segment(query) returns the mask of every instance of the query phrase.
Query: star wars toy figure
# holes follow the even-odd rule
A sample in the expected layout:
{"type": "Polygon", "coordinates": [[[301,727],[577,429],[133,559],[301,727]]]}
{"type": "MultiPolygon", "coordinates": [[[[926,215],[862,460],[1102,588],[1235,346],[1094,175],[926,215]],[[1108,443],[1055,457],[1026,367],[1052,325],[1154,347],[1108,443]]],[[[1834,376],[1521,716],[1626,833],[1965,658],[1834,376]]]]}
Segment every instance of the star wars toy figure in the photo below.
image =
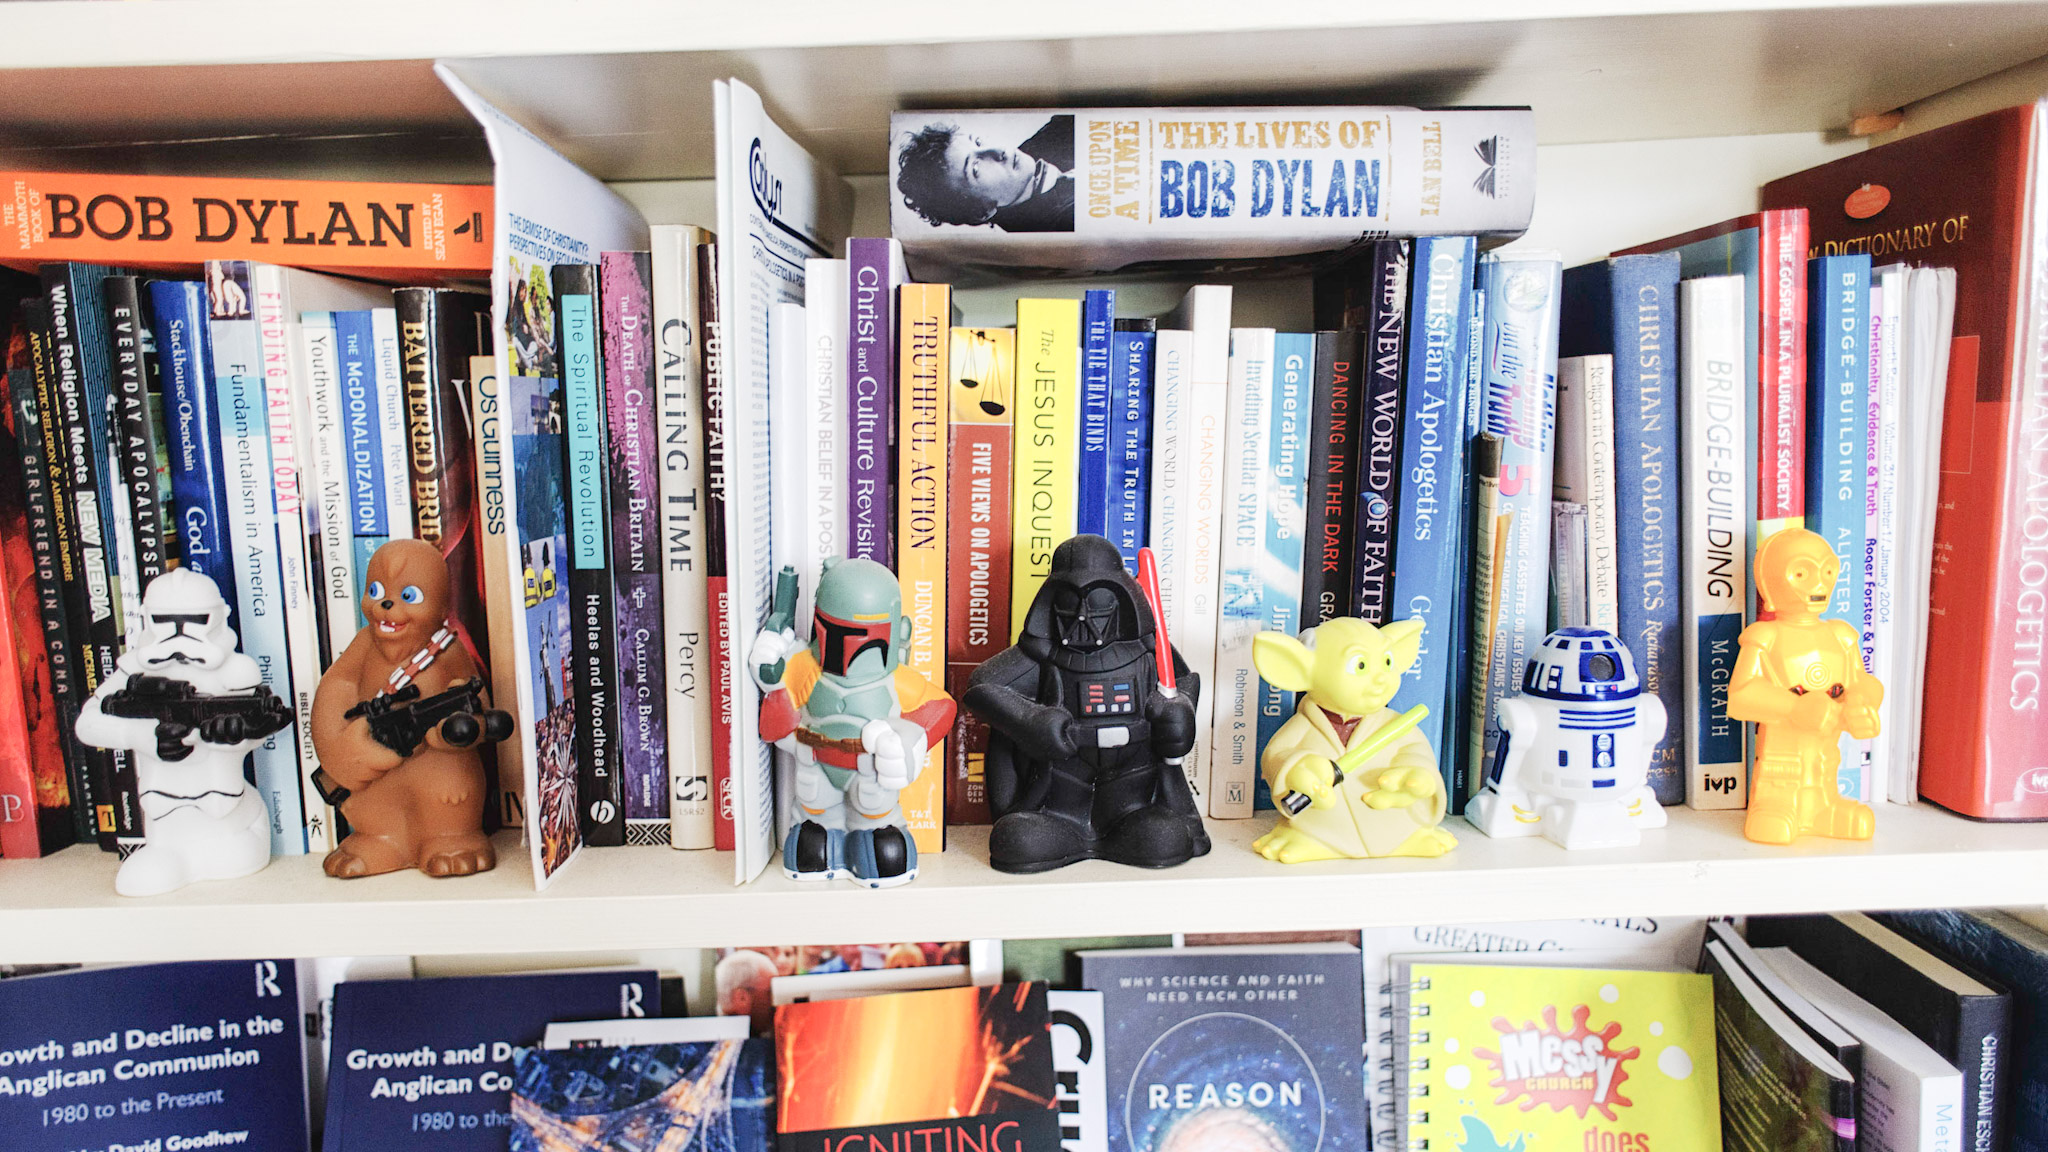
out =
{"type": "Polygon", "coordinates": [[[339,808],[353,830],[323,861],[327,875],[350,879],[415,867],[436,878],[491,870],[496,864],[494,849],[482,830],[486,785],[479,744],[507,739],[513,732],[510,714],[491,709],[484,681],[450,620],[449,568],[437,548],[422,541],[401,539],[379,546],[366,568],[362,607],[367,623],[321,678],[314,698],[312,740],[322,768],[313,777],[325,800],[339,808]]]}
{"type": "Polygon", "coordinates": [[[911,620],[901,612],[901,589],[894,574],[873,560],[827,558],[816,588],[810,644],[800,644],[794,630],[796,574],[786,567],[779,577],[769,623],[753,644],[749,665],[762,695],[758,725],[761,737],[790,752],[795,759],[794,788],[799,817],[782,846],[784,874],[799,880],[851,879],[870,888],[893,887],[916,878],[918,853],[902,816],[898,795],[925,768],[928,749],[950,729],[955,713],[954,701],[922,675],[903,665],[911,643],[911,620]]]}
{"type": "Polygon", "coordinates": [[[971,678],[964,704],[992,729],[984,768],[991,808],[997,818],[990,834],[991,865],[1014,874],[1040,872],[1094,857],[1152,869],[1176,865],[1210,850],[1209,840],[1179,761],[1192,749],[1195,737],[1194,702],[1200,686],[1157,627],[1154,606],[1125,568],[1115,545],[1098,535],[1067,539],[1054,552],[1049,573],[1026,614],[1018,641],[982,665],[971,678]]]}
{"type": "Polygon", "coordinates": [[[1262,678],[1279,689],[1300,694],[1295,714],[1274,734],[1262,756],[1261,771],[1283,814],[1279,824],[1252,845],[1266,859],[1287,863],[1344,858],[1440,855],[1456,847],[1456,838],[1438,826],[1446,813],[1446,793],[1434,752],[1416,727],[1428,713],[1423,705],[1398,714],[1387,706],[1419,652],[1423,622],[1411,619],[1376,627],[1363,620],[1339,617],[1303,633],[1300,638],[1264,631],[1254,637],[1254,662],[1262,678]]]}
{"type": "Polygon", "coordinates": [[[250,750],[292,723],[291,708],[261,683],[256,661],[237,651],[237,636],[227,625],[228,610],[213,580],[195,571],[177,567],[151,581],[143,596],[144,635],[119,658],[116,672],[102,683],[79,715],[75,733],[84,744],[133,751],[146,843],[124,861],[116,875],[116,891],[125,896],[158,896],[197,881],[231,879],[259,872],[270,861],[270,814],[259,793],[244,780],[243,763],[250,750]]]}
{"type": "Polygon", "coordinates": [[[1744,834],[1759,843],[1784,844],[1809,834],[1845,839],[1869,839],[1875,830],[1872,808],[1838,793],[1836,783],[1842,733],[1864,740],[1878,736],[1883,684],[1863,669],[1859,633],[1848,623],[1819,617],[1833,594],[1841,561],[1823,537],[1806,529],[1788,528],[1775,533],[1759,546],[1754,569],[1763,607],[1773,618],[1752,623],[1741,633],[1738,659],[1728,685],[1727,716],[1757,724],[1751,790],[1744,834]]]}
{"type": "Polygon", "coordinates": [[[1627,647],[1603,629],[1565,628],[1547,635],[1526,666],[1520,695],[1502,698],[1496,706],[1502,728],[1483,790],[1468,804],[1466,819],[1490,837],[1542,835],[1568,849],[1618,847],[1639,844],[1641,829],[1665,826],[1666,815],[1647,782],[1650,756],[1664,734],[1667,718],[1659,697],[1643,691],[1627,647]]]}

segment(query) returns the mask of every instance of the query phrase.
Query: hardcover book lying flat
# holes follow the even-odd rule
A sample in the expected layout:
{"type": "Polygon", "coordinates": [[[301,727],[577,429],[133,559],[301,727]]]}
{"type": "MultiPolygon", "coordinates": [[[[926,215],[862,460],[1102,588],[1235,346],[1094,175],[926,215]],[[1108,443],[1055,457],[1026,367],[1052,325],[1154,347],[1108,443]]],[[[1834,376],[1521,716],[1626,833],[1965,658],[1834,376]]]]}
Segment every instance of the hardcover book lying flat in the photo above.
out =
{"type": "Polygon", "coordinates": [[[1535,117],[1527,108],[1426,110],[1398,107],[1288,107],[1284,108],[1188,108],[898,112],[891,121],[891,228],[918,279],[960,279],[963,272],[1000,268],[1090,273],[1173,262],[1195,265],[1328,251],[1387,235],[1520,234],[1530,223],[1535,191],[1535,117]]]}

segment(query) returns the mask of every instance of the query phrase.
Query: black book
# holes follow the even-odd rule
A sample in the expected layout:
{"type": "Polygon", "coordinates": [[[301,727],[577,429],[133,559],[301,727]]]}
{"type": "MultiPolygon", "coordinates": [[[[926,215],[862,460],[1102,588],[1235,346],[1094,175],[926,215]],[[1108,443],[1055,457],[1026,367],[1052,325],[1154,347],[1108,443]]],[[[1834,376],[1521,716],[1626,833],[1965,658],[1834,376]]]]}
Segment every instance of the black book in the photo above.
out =
{"type": "Polygon", "coordinates": [[[1403,420],[1402,395],[1410,245],[1404,240],[1387,240],[1375,244],[1364,334],[1364,349],[1361,376],[1363,399],[1357,434],[1358,466],[1358,516],[1355,530],[1356,588],[1355,615],[1377,626],[1393,617],[1388,599],[1394,570],[1395,511],[1399,503],[1400,430],[1403,420]]]}
{"type": "Polygon", "coordinates": [[[1726,951],[1728,958],[1741,966],[1802,1030],[1848,1071],[1851,1077],[1860,1080],[1862,1073],[1862,1043],[1794,987],[1757,953],[1729,921],[1713,921],[1707,925],[1706,943],[1717,943],[1726,951]]]}
{"type": "Polygon", "coordinates": [[[1302,627],[1308,628],[1355,612],[1353,511],[1357,503],[1358,462],[1357,439],[1361,402],[1359,375],[1362,334],[1356,329],[1317,332],[1310,445],[1311,449],[1302,574],[1302,627]]]}
{"type": "Polygon", "coordinates": [[[601,347],[598,268],[594,265],[556,265],[552,271],[566,429],[564,476],[569,517],[571,654],[578,772],[579,826],[586,844],[618,847],[626,842],[623,782],[619,756],[620,712],[615,679],[615,615],[609,539],[609,461],[601,347]]]}
{"type": "Polygon", "coordinates": [[[1822,1046],[1763,988],[1750,970],[1733,960],[1724,941],[1710,939],[1703,948],[1700,970],[1713,978],[1717,1059],[1722,1116],[1722,1146],[1726,1152],[1855,1152],[1856,1089],[1853,1074],[1822,1046]]]}
{"type": "Polygon", "coordinates": [[[1861,912],[1821,915],[1751,917],[1746,925],[1749,942],[1756,947],[1789,947],[1805,961],[1891,1017],[1957,1067],[1962,1074],[1964,1115],[1969,1130],[1963,1148],[2006,1148],[2008,1128],[2009,1060],[2001,1055],[2013,1042],[2013,1000],[2006,990],[1942,957],[1861,912]]]}
{"type": "Polygon", "coordinates": [[[150,360],[154,359],[143,317],[139,278],[129,275],[108,276],[103,285],[108,334],[111,393],[114,415],[112,464],[114,469],[115,498],[127,501],[130,539],[140,584],[132,593],[139,599],[149,582],[166,570],[168,557],[165,512],[158,469],[161,436],[150,397],[150,360]]]}

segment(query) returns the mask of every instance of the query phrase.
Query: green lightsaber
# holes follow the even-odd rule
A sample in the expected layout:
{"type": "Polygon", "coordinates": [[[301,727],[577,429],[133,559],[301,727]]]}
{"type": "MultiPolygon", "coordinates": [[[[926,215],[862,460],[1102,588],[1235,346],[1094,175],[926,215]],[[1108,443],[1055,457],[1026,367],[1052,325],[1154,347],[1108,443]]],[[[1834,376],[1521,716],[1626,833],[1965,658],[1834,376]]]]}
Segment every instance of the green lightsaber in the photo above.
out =
{"type": "MultiPolygon", "coordinates": [[[[1381,728],[1363,742],[1345,751],[1334,761],[1332,787],[1342,783],[1347,771],[1355,772],[1371,758],[1420,724],[1430,714],[1427,705],[1418,704],[1381,728]]],[[[1291,791],[1280,798],[1279,803],[1289,816],[1298,816],[1312,804],[1311,798],[1306,793],[1291,791]]]]}

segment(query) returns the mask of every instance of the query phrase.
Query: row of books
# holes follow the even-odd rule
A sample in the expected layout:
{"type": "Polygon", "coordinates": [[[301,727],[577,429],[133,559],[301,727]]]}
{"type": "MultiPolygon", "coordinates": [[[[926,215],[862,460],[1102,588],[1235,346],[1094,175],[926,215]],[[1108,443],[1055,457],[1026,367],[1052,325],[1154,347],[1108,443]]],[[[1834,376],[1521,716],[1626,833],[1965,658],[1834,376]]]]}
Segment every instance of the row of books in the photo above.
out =
{"type": "Polygon", "coordinates": [[[1158,1152],[1256,1136],[1262,1147],[1720,1149],[1920,1152],[2028,1147],[2044,1137],[2041,1012],[2048,1009],[2048,930],[2002,911],[1759,916],[1746,924],[1678,918],[1427,925],[1339,933],[718,949],[687,974],[628,967],[466,976],[417,975],[407,957],[229,961],[0,975],[0,1123],[23,1152],[91,1147],[306,1149],[315,1130],[328,1152],[391,1148],[796,1151],[823,1143],[1039,1152],[1158,1152]]]}

